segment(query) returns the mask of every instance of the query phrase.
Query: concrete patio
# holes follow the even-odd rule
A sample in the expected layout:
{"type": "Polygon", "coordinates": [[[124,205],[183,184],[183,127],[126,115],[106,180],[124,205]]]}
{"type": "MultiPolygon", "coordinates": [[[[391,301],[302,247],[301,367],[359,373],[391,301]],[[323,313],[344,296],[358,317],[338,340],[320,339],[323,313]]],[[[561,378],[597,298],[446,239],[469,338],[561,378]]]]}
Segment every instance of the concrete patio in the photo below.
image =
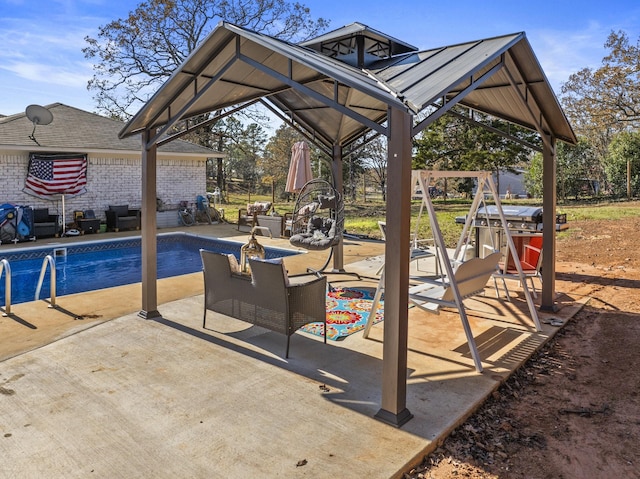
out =
{"type": "MultiPolygon", "coordinates": [[[[473,411],[493,390],[559,329],[546,323],[551,319],[569,320],[588,298],[558,294],[558,311],[552,315],[540,313],[544,331],[536,334],[522,294],[512,284],[512,303],[497,299],[493,288],[486,288],[486,294],[466,301],[471,325],[486,370],[476,373],[458,315],[452,311],[434,315],[410,308],[407,406],[415,417],[399,430],[373,418],[380,408],[383,322],[374,326],[369,340],[356,333],[341,341],[323,344],[321,337],[298,333],[292,337],[289,359],[284,360],[285,337],[211,312],[206,330],[202,328],[203,301],[201,272],[159,281],[158,295],[162,320],[143,320],[136,314],[140,306],[140,284],[57,298],[58,309],[49,309],[44,301],[13,305],[13,316],[0,318],[0,458],[0,477],[154,477],[241,477],[380,478],[399,477],[411,465],[417,463],[473,411]]],[[[372,277],[383,259],[383,242],[345,239],[345,269],[372,277]]],[[[247,241],[232,225],[191,227],[190,232],[247,241]]],[[[284,263],[292,274],[320,261],[316,252],[287,258],[284,263]]],[[[331,283],[376,288],[377,281],[330,274],[331,283]]],[[[263,239],[261,243],[288,246],[287,239],[263,239]]]]}

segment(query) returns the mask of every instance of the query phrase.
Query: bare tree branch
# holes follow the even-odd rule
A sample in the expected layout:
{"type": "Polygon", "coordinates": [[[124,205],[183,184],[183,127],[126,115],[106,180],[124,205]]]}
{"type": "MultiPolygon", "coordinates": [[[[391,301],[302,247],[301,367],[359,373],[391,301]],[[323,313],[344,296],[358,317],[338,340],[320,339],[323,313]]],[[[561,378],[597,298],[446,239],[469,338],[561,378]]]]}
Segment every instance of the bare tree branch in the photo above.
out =
{"type": "Polygon", "coordinates": [[[96,38],[86,37],[87,46],[82,50],[86,58],[94,61],[94,75],[86,87],[95,93],[98,109],[112,116],[125,119],[148,99],[215,27],[221,19],[234,24],[290,41],[300,41],[316,35],[329,25],[323,18],[313,19],[308,8],[298,3],[291,3],[287,0],[148,0],[141,3],[125,18],[115,20],[101,27],[96,38]]]}

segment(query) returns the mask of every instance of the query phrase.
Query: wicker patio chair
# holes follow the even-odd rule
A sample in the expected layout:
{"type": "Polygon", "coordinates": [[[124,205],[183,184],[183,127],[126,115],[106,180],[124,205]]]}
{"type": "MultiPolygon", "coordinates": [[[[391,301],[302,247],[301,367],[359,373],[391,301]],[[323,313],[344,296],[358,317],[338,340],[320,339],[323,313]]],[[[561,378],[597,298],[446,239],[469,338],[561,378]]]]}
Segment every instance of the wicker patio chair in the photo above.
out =
{"type": "Polygon", "coordinates": [[[203,321],[203,329],[206,325],[206,310],[212,310],[288,336],[285,357],[289,355],[290,336],[306,324],[320,322],[324,324],[326,332],[326,277],[318,277],[314,275],[306,275],[288,276],[282,263],[249,259],[251,270],[251,277],[233,272],[227,255],[201,250],[203,264],[205,287],[205,309],[203,321]]]}

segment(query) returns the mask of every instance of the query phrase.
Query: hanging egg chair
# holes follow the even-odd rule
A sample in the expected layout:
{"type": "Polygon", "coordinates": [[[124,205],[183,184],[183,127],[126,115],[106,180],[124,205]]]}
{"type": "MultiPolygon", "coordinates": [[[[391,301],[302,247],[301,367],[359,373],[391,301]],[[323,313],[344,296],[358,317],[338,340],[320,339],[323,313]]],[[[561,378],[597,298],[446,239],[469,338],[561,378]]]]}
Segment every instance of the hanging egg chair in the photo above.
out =
{"type": "Polygon", "coordinates": [[[338,245],[342,237],[344,229],[344,205],[342,196],[328,181],[321,179],[313,179],[305,184],[299,192],[291,219],[291,232],[290,243],[294,246],[313,251],[331,250],[323,266],[315,271],[323,271],[327,266],[331,258],[334,246],[338,245]]]}

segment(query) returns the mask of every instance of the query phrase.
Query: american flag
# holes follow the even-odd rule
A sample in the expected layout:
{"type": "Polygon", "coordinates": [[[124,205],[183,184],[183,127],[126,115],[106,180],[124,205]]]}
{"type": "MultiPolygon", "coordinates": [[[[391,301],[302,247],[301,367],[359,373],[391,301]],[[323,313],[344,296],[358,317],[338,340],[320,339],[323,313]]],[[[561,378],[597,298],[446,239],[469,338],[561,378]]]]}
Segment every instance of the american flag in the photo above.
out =
{"type": "Polygon", "coordinates": [[[30,158],[27,177],[25,181],[25,191],[36,196],[43,197],[59,194],[74,196],[86,193],[86,184],[87,158],[85,154],[71,155],[66,154],[46,155],[32,153],[30,158]]]}

